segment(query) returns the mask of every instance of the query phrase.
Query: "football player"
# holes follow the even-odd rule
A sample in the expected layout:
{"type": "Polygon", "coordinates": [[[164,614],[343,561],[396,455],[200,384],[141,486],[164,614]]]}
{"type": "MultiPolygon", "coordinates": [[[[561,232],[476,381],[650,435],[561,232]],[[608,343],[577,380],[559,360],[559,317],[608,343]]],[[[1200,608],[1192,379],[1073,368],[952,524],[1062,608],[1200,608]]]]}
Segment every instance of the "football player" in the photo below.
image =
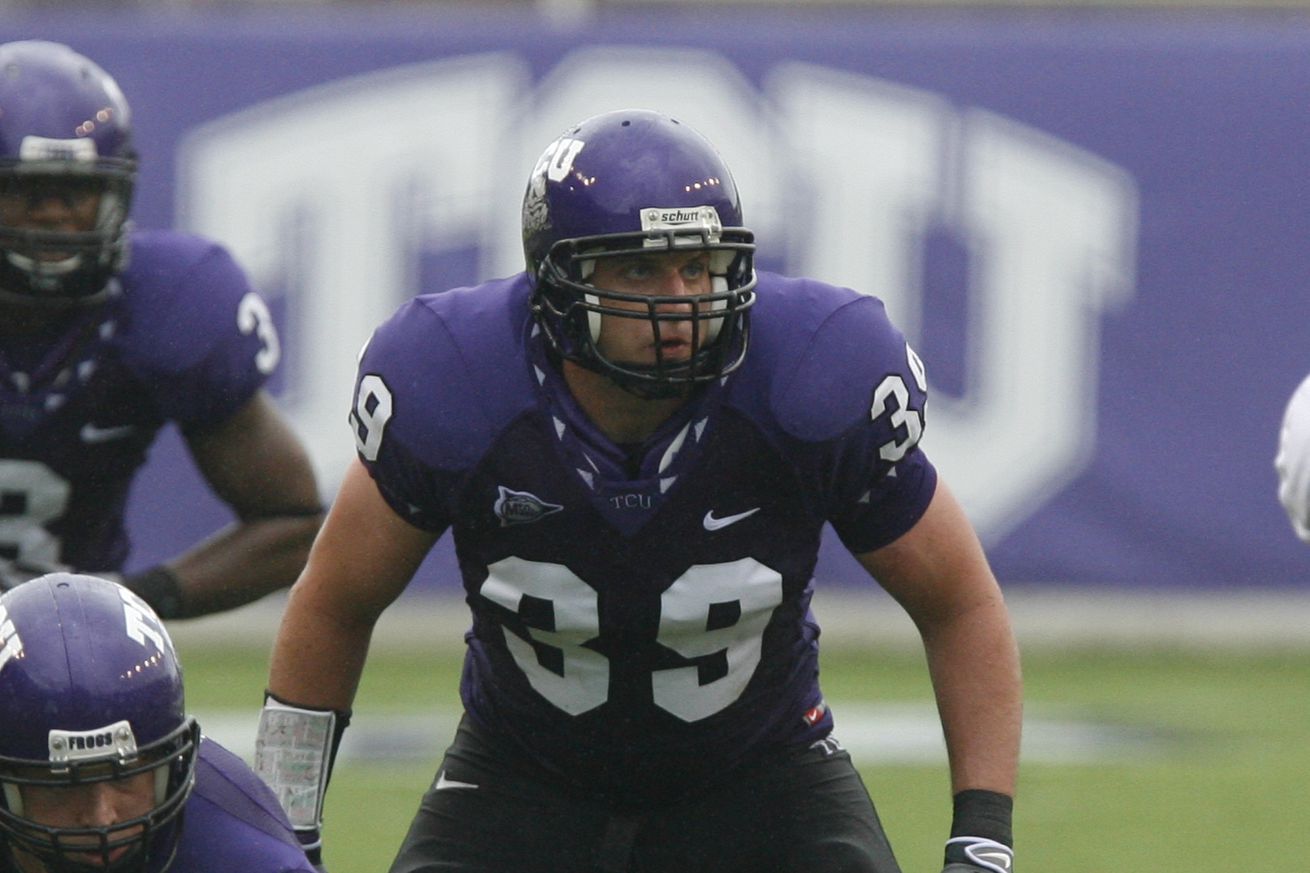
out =
{"type": "Polygon", "coordinates": [[[521,213],[527,271],[510,278],[415,298],[376,330],[360,361],[352,421],[359,452],[289,601],[274,652],[255,765],[292,807],[292,823],[312,845],[331,762],[330,742],[347,720],[374,621],[401,592],[441,532],[452,528],[472,619],[461,689],[465,715],[391,868],[394,873],[437,869],[478,873],[898,871],[870,795],[834,731],[835,719],[819,688],[819,630],[810,606],[822,530],[828,522],[868,572],[900,601],[922,633],[949,752],[955,816],[945,851],[947,870],[1010,873],[1021,701],[1019,661],[1003,598],[969,522],[921,449],[926,387],[923,365],[874,298],[812,280],[757,273],[733,177],[713,146],[689,127],[659,112],[625,109],[586,119],[549,146],[531,174],[521,213]]]}
{"type": "Polygon", "coordinates": [[[128,576],[124,581],[166,618],[196,616],[236,606],[291,584],[321,521],[321,502],[308,456],[262,387],[279,362],[278,338],[267,307],[227,251],[206,239],[170,231],[133,231],[127,221],[137,170],[129,106],[115,81],[95,63],[61,44],[25,40],[0,47],[0,591],[55,568],[118,572],[130,552],[123,517],[131,483],[161,427],[176,422],[198,467],[214,493],[234,511],[235,523],[172,561],[128,576]]]}
{"type": "Polygon", "coordinates": [[[0,873],[236,873],[285,873],[312,870],[276,798],[245,763],[202,733],[185,711],[181,668],[165,627],[145,602],[120,584],[91,576],[57,573],[35,579],[0,596],[0,873]]]}

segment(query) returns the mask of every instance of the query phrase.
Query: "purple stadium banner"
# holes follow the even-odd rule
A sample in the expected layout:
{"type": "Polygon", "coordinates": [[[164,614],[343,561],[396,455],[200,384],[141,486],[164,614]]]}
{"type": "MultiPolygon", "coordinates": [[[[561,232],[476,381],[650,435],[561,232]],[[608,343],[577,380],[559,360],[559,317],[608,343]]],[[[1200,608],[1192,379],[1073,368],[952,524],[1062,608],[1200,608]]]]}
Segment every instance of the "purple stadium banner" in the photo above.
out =
{"type": "MultiPolygon", "coordinates": [[[[623,105],[665,109],[709,134],[733,167],[768,268],[815,276],[883,297],[927,364],[931,391],[925,445],[971,513],[1003,583],[1172,589],[1307,588],[1310,550],[1294,538],[1275,497],[1274,452],[1283,403],[1310,365],[1310,17],[1208,14],[958,12],[943,10],[607,8],[584,20],[551,22],[512,6],[431,8],[376,6],[179,13],[10,11],[0,23],[0,39],[54,38],[90,55],[116,75],[133,106],[143,167],[135,215],[140,226],[178,226],[219,237],[237,254],[280,317],[284,359],[273,390],[311,446],[329,497],[354,446],[346,421],[355,355],[371,327],[408,296],[519,270],[518,199],[538,151],[574,120],[623,105]]],[[[205,493],[176,435],[165,434],[133,495],[134,567],[169,556],[227,521],[223,507],[205,493]]],[[[858,569],[830,543],[818,573],[841,584],[861,584],[858,569]]],[[[422,571],[419,587],[455,586],[448,542],[422,571]]]]}

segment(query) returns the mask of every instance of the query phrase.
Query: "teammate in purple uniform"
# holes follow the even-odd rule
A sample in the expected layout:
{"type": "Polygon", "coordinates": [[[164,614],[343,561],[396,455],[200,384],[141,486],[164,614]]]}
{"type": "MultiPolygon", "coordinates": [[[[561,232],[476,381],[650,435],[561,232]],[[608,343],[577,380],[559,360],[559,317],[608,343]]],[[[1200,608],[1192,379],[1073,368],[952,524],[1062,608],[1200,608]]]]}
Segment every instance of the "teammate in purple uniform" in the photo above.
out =
{"type": "Polygon", "coordinates": [[[240,759],[202,734],[195,720],[185,714],[181,669],[166,629],[146,603],[119,583],[90,576],[56,573],[31,581],[0,596],[0,873],[287,873],[312,869],[274,795],[240,759]]]}
{"type": "Polygon", "coordinates": [[[321,519],[321,502],[308,456],[261,387],[279,362],[278,340],[268,309],[224,248],[198,237],[174,232],[132,232],[127,219],[137,169],[128,105],[114,80],[93,62],[59,43],[24,41],[0,45],[0,400],[0,591],[55,567],[118,572],[129,552],[123,517],[129,488],[159,430],[170,421],[178,424],[197,466],[216,495],[229,505],[238,521],[181,556],[125,579],[165,618],[193,616],[230,608],[291,584],[301,567],[321,519]]]}
{"type": "Polygon", "coordinates": [[[398,596],[441,532],[452,528],[472,618],[461,690],[466,714],[390,870],[480,873],[898,871],[869,794],[836,736],[818,682],[818,629],[809,607],[822,528],[829,522],[869,573],[898,599],[921,630],[949,751],[955,817],[945,855],[948,870],[1009,873],[1021,706],[1019,662],[1002,596],[966,516],[920,449],[926,385],[922,364],[874,298],[814,281],[757,273],[732,176],[711,144],[662,113],[628,110],[591,117],[551,144],[531,175],[522,210],[527,272],[504,280],[415,298],[376,331],[361,359],[352,420],[359,452],[293,593],[276,642],[255,767],[293,807],[292,822],[312,841],[336,739],[348,715],[376,617],[398,596]]]}

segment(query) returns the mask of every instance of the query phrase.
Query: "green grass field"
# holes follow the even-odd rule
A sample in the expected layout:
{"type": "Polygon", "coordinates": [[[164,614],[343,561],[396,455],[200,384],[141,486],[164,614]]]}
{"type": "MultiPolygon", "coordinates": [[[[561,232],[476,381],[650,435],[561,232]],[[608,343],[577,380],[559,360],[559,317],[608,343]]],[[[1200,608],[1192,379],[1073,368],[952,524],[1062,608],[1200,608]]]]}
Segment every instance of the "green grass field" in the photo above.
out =
{"type": "MultiPolygon", "coordinates": [[[[1207,873],[1310,869],[1310,650],[1242,653],[1170,650],[1058,652],[1046,646],[1025,653],[1027,718],[1033,725],[1034,759],[1023,764],[1015,827],[1019,870],[1027,873],[1207,873]],[[1072,755],[1059,752],[1080,730],[1087,732],[1072,755]]],[[[333,873],[384,871],[437,764],[435,751],[430,759],[381,762],[343,759],[334,777],[326,812],[326,857],[333,873]]],[[[906,873],[940,873],[940,848],[950,821],[945,765],[937,761],[863,761],[850,741],[906,873]]],[[[356,726],[442,710],[446,717],[434,719],[432,749],[444,746],[457,696],[458,659],[450,649],[389,648],[373,652],[356,705],[356,726]]],[[[823,680],[842,737],[843,712],[923,710],[932,702],[921,657],[904,649],[866,650],[825,649],[823,680]]],[[[265,673],[264,648],[179,641],[192,712],[247,713],[252,734],[265,673]]]]}

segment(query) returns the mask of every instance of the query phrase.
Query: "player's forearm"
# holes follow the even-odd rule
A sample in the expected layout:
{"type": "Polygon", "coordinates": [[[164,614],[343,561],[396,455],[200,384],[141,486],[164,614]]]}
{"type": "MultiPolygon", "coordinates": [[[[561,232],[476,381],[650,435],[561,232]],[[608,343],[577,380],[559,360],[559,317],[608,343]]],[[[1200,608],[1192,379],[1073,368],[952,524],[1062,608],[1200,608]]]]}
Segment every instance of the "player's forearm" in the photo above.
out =
{"type": "Polygon", "coordinates": [[[275,641],[270,668],[268,690],[279,699],[306,707],[347,711],[351,707],[365,663],[374,620],[334,608],[315,596],[314,591],[301,584],[293,588],[275,641]]]}
{"type": "Polygon", "coordinates": [[[1022,683],[1018,652],[1004,604],[998,599],[984,603],[924,630],[924,641],[949,755],[953,794],[966,789],[985,789],[1013,796],[1016,784],[1022,715],[1022,683]]]}
{"type": "Polygon", "coordinates": [[[229,609],[249,603],[292,584],[304,567],[311,546],[322,520],[322,514],[310,512],[302,515],[278,516],[232,524],[167,564],[179,583],[181,603],[177,617],[193,617],[229,609]]]}

